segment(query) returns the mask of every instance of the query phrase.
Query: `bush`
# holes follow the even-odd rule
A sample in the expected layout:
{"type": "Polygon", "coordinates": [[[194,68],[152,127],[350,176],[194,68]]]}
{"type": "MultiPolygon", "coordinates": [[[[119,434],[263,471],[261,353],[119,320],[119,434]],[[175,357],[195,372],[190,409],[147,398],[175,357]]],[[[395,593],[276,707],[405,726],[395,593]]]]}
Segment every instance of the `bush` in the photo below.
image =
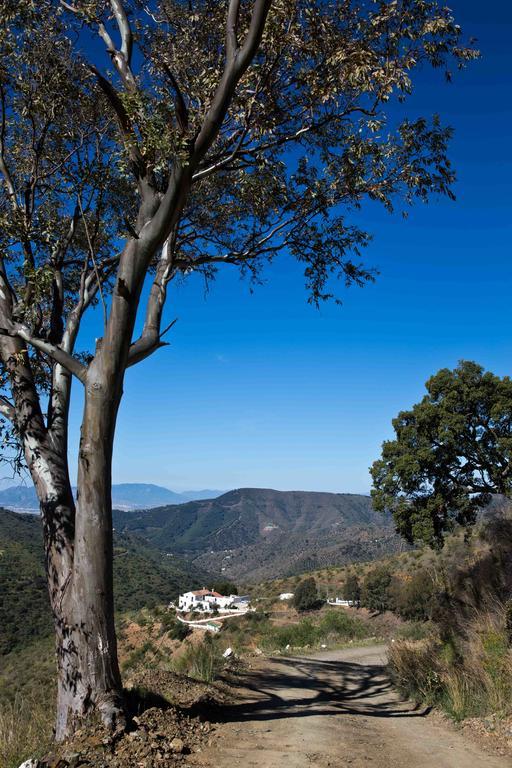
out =
{"type": "Polygon", "coordinates": [[[238,595],[238,589],[236,585],[228,580],[222,580],[214,583],[212,589],[217,592],[221,594],[226,596],[233,595],[238,595]]]}
{"type": "Polygon", "coordinates": [[[293,600],[293,604],[297,611],[304,611],[318,609],[321,604],[315,579],[312,577],[308,577],[300,582],[296,587],[293,600]]]}
{"type": "Polygon", "coordinates": [[[310,620],[304,619],[297,624],[277,627],[272,627],[262,638],[262,645],[269,650],[284,650],[288,646],[295,648],[301,648],[314,645],[320,640],[320,632],[318,627],[314,626],[310,620]]]}
{"type": "Polygon", "coordinates": [[[173,665],[176,672],[187,675],[195,679],[208,683],[212,682],[223,668],[223,657],[216,643],[210,635],[206,634],[204,640],[200,643],[196,645],[188,645],[187,649],[180,657],[175,660],[173,665]]]}
{"type": "Polygon", "coordinates": [[[433,610],[435,593],[434,586],[431,576],[426,570],[422,569],[417,572],[405,581],[398,579],[393,580],[389,590],[391,599],[390,600],[396,613],[403,619],[408,620],[425,621],[431,619],[433,610]]]}
{"type": "Polygon", "coordinates": [[[359,639],[367,636],[367,630],[365,624],[358,618],[350,615],[344,611],[337,611],[334,610],[326,612],[319,625],[320,632],[324,635],[331,636],[335,639],[339,640],[348,639],[359,639]]]}
{"type": "Polygon", "coordinates": [[[464,639],[453,636],[444,642],[434,637],[416,643],[401,641],[392,644],[389,650],[389,665],[392,678],[399,689],[405,694],[427,704],[438,704],[457,721],[472,716],[483,716],[491,714],[506,715],[511,712],[512,690],[512,652],[508,645],[504,609],[495,614],[477,614],[469,626],[464,639]]]}
{"type": "Polygon", "coordinates": [[[162,633],[166,633],[173,639],[182,641],[189,635],[191,630],[187,625],[180,621],[170,612],[166,612],[161,615],[160,618],[162,633]]]}

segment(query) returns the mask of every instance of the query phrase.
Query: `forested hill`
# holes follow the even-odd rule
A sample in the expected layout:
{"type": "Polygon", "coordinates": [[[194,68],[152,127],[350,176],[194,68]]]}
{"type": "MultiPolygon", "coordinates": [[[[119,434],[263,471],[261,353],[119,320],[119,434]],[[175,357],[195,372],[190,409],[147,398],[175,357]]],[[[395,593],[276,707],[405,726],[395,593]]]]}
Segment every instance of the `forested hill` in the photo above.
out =
{"type": "MultiPolygon", "coordinates": [[[[36,637],[48,634],[51,630],[51,618],[45,579],[41,521],[37,516],[17,513],[0,508],[0,655],[24,644],[36,637]]],[[[114,565],[116,608],[121,611],[166,603],[184,589],[209,583],[210,577],[203,570],[179,558],[167,556],[132,534],[116,534],[114,565]]]]}
{"type": "Polygon", "coordinates": [[[338,564],[352,560],[371,559],[396,550],[399,545],[391,519],[373,511],[370,497],[364,495],[244,488],[231,491],[215,499],[162,507],[144,511],[114,512],[115,525],[119,530],[134,532],[165,551],[191,554],[198,563],[213,570],[221,570],[232,577],[252,580],[281,575],[327,564],[338,564]]]}

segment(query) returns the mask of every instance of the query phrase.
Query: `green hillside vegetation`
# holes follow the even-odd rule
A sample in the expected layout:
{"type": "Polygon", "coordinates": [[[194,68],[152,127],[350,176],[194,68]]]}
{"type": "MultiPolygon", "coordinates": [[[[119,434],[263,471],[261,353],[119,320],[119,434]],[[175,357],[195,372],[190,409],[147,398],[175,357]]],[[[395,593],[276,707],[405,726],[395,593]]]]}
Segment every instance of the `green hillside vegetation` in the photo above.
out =
{"type": "Polygon", "coordinates": [[[354,525],[369,525],[382,526],[384,518],[373,511],[370,497],[353,494],[337,494],[294,491],[282,492],[269,489],[253,489],[248,488],[231,491],[215,499],[168,506],[149,510],[115,511],[115,520],[117,528],[143,535],[156,546],[184,552],[232,548],[253,543],[260,537],[266,526],[272,526],[272,530],[284,530],[293,531],[331,528],[334,524],[347,528],[354,525]]]}
{"type": "Polygon", "coordinates": [[[183,553],[193,558],[194,563],[212,572],[222,572],[227,578],[237,581],[255,582],[281,575],[299,574],[323,564],[340,563],[374,559],[398,550],[400,545],[390,518],[373,510],[370,498],[362,495],[306,492],[297,491],[283,492],[267,489],[244,489],[228,492],[216,499],[141,511],[115,511],[114,518],[118,530],[133,533],[166,552],[183,553]]]}
{"type": "MultiPolygon", "coordinates": [[[[38,516],[15,513],[0,508],[0,656],[52,633],[52,623],[46,585],[41,525],[38,516]]],[[[146,542],[131,534],[115,534],[114,579],[117,610],[122,612],[143,607],[167,603],[185,589],[201,586],[211,580],[206,572],[179,558],[168,556],[153,548],[146,542]]]]}

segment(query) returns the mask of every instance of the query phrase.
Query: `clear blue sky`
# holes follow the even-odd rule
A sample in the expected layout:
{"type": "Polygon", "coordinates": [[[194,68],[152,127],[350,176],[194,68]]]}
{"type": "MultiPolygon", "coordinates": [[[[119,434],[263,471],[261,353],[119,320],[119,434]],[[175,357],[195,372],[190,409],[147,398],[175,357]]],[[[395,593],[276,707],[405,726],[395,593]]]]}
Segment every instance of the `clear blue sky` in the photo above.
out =
{"type": "MultiPolygon", "coordinates": [[[[372,206],[361,212],[360,221],[374,236],[365,260],[382,271],[375,285],[343,292],[344,307],[325,305],[319,312],[307,304],[300,269],[285,256],[267,272],[267,283],[252,293],[235,271],[222,273],[205,297],[203,283],[195,279],[172,290],[167,315],[180,318],[170,337],[171,345],[128,373],[115,447],[114,482],[154,482],[177,490],[249,486],[348,492],[369,492],[368,466],[379,456],[381,441],[391,436],[391,418],[422,397],[424,381],[442,366],[454,367],[459,359],[473,359],[500,375],[512,373],[511,148],[512,103],[511,74],[512,4],[507,1],[453,0],[450,4],[467,35],[477,37],[483,57],[446,86],[441,72],[423,72],[408,111],[411,116],[436,112],[456,129],[451,155],[458,174],[457,202],[442,200],[411,209],[408,221],[372,206]]],[[[77,386],[71,421],[76,442],[81,406],[77,386]]],[[[75,451],[71,453],[72,471],[76,472],[75,451]]]]}

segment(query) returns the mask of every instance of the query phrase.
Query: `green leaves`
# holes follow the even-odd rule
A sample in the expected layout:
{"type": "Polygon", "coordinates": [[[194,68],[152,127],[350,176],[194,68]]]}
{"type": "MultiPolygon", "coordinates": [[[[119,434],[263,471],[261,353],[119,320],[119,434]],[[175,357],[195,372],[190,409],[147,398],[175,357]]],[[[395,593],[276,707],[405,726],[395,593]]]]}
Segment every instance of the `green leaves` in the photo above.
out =
{"type": "Polygon", "coordinates": [[[370,468],[374,486],[372,492],[375,508],[382,511],[388,509],[392,511],[399,532],[409,541],[420,541],[435,545],[442,544],[444,534],[452,530],[455,525],[470,525],[475,521],[478,510],[489,502],[491,494],[511,495],[512,491],[510,464],[512,457],[512,381],[507,377],[501,379],[473,362],[464,361],[454,370],[442,369],[426,383],[427,395],[409,411],[402,412],[392,421],[397,439],[383,443],[381,458],[370,468]]]}

